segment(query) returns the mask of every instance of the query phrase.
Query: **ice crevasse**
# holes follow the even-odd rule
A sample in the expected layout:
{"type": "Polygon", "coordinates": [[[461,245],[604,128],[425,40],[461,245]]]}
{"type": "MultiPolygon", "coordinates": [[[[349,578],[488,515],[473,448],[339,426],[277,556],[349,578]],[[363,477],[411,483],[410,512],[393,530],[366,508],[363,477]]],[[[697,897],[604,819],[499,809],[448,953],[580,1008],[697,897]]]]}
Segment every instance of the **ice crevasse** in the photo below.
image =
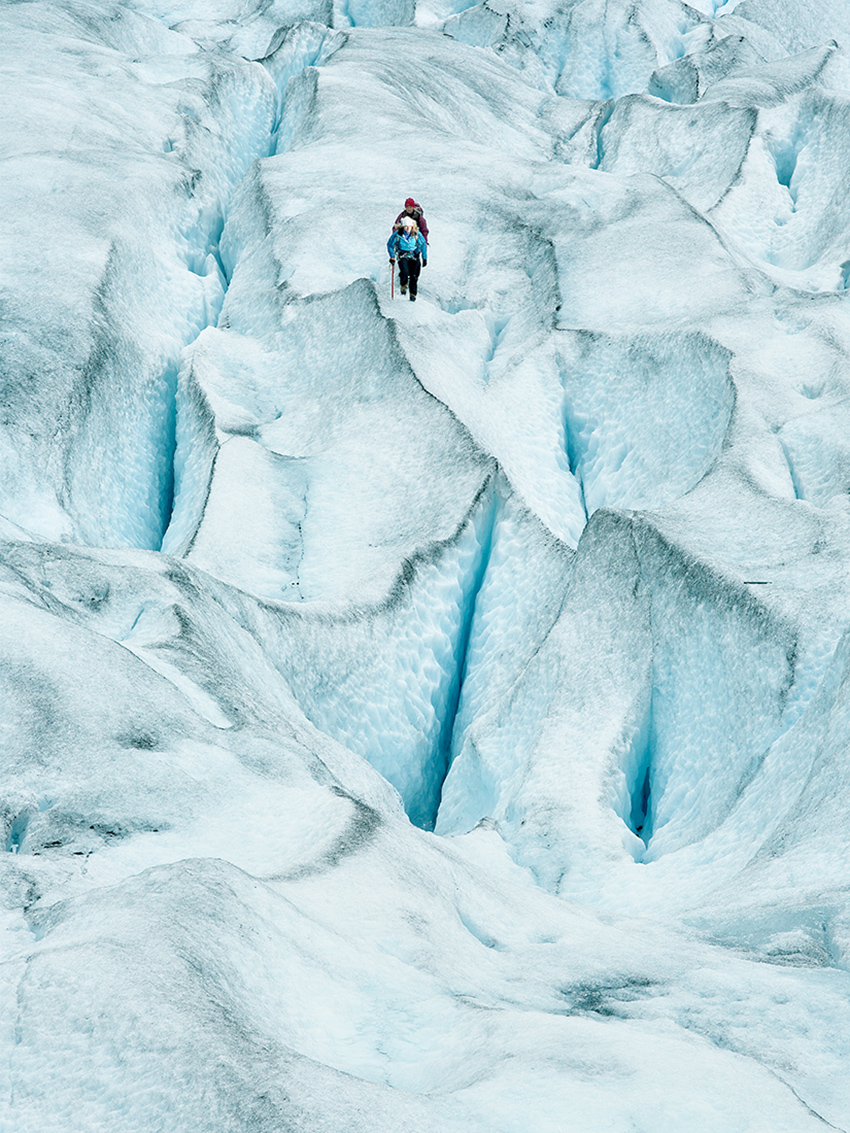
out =
{"type": "Polygon", "coordinates": [[[0,10],[0,188],[5,246],[0,284],[0,741],[3,835],[0,971],[1,1133],[366,1131],[773,1133],[849,1128],[850,637],[849,12],[838,1],[490,0],[470,5],[444,0],[32,0],[0,10]],[[392,295],[385,247],[391,221],[411,193],[424,205],[432,241],[416,304],[392,295]]]}

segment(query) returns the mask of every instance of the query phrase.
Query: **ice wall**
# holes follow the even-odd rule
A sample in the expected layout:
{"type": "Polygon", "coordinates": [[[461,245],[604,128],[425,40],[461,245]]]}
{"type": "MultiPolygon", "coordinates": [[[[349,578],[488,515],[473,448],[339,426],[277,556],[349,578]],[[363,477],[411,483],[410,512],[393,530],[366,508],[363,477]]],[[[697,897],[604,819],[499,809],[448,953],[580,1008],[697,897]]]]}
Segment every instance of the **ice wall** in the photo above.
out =
{"type": "Polygon", "coordinates": [[[0,187],[6,243],[0,287],[0,759],[3,769],[0,1130],[43,1133],[325,1130],[748,1131],[848,1128],[848,570],[850,507],[847,161],[850,21],[838,2],[525,0],[262,0],[32,0],[0,11],[0,187]],[[385,239],[408,195],[424,204],[432,241],[416,304],[391,293],[385,239]]]}

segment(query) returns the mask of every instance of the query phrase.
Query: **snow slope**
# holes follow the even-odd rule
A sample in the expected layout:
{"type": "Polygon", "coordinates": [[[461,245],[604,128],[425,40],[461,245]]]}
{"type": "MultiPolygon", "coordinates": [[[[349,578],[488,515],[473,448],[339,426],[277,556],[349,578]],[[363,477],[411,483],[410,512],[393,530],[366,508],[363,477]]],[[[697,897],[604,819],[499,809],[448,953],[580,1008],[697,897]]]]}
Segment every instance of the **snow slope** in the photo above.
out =
{"type": "Polygon", "coordinates": [[[850,322],[849,15],[838,1],[679,0],[416,0],[33,0],[0,8],[0,186],[5,244],[0,281],[0,636],[2,793],[1,1133],[198,1133],[424,1129],[534,1133],[774,1133],[850,1127],[850,892],[850,322]],[[392,297],[385,245],[392,219],[410,193],[424,204],[432,241],[417,303],[392,297]]]}

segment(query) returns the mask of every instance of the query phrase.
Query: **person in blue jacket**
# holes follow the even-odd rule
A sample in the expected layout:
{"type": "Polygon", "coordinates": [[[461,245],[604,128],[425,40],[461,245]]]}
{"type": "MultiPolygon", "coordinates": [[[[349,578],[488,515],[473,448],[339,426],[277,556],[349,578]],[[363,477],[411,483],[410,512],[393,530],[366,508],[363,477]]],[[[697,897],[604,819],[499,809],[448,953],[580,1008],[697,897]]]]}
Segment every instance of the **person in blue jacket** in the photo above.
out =
{"type": "Polygon", "coordinates": [[[428,250],[426,242],[418,230],[415,220],[409,216],[402,216],[402,229],[393,232],[388,241],[387,248],[391,265],[398,258],[401,293],[405,295],[409,291],[409,299],[415,302],[417,295],[417,287],[420,268],[426,266],[428,250]]]}

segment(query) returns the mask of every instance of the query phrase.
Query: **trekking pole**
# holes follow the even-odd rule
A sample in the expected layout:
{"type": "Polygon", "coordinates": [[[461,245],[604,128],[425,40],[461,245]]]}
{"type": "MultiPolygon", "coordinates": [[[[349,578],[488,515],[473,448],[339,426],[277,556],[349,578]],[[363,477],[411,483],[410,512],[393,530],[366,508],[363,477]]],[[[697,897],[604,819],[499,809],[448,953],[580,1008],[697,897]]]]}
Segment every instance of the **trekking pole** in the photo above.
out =
{"type": "Polygon", "coordinates": [[[391,298],[394,298],[394,284],[395,264],[394,260],[391,264],[391,298]]]}

